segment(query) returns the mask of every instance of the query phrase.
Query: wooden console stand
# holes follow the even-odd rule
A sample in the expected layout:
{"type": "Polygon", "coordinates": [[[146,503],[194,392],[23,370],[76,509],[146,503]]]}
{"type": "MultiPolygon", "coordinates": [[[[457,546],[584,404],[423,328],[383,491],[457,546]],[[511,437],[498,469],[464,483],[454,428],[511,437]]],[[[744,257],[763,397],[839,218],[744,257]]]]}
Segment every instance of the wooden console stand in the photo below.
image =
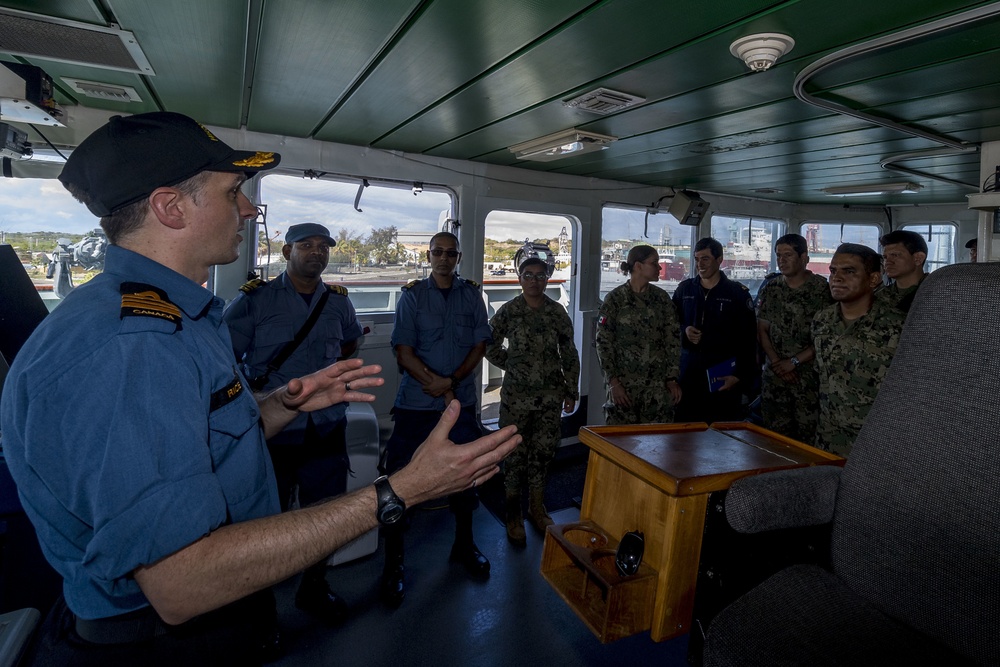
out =
{"type": "Polygon", "coordinates": [[[541,568],[543,576],[604,643],[649,629],[653,641],[662,641],[689,632],[704,522],[709,493],[728,488],[735,479],[763,472],[824,464],[843,465],[843,459],[745,422],[707,424],[701,423],[587,427],[580,430],[580,440],[591,448],[579,524],[548,527],[541,568]],[[646,540],[642,567],[634,577],[620,577],[613,566],[617,539],[630,530],[643,531],[646,540]]]}

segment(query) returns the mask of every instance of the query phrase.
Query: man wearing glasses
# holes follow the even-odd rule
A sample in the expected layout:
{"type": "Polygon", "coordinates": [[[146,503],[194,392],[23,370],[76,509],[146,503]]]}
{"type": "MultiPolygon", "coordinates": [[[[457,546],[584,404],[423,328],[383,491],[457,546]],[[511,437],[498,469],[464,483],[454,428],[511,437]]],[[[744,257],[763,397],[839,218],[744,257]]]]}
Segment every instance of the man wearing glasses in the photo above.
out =
{"type": "MultiPolygon", "coordinates": [[[[415,280],[404,286],[397,307],[391,342],[403,373],[393,411],[395,424],[385,452],[384,473],[389,474],[404,467],[421,442],[432,430],[450,400],[459,399],[462,413],[448,436],[454,443],[469,443],[481,437],[476,411],[477,390],[474,378],[491,337],[480,284],[457,276],[455,270],[461,258],[458,237],[442,231],[431,238],[427,258],[432,274],[424,280],[415,280]]],[[[472,515],[479,503],[474,488],[448,497],[456,522],[456,536],[449,560],[462,564],[473,577],[483,579],[490,575],[490,563],[473,542],[472,515]]],[[[380,590],[383,601],[391,607],[398,606],[404,598],[402,525],[384,527],[386,555],[380,590]]]]}
{"type": "Polygon", "coordinates": [[[505,464],[506,514],[507,537],[512,544],[523,547],[526,543],[522,510],[522,489],[527,486],[529,494],[529,519],[541,534],[553,522],[544,508],[543,499],[548,470],[561,437],[560,420],[562,412],[572,413],[578,398],[579,357],[574,343],[572,323],[564,308],[545,294],[549,268],[541,258],[533,257],[523,261],[518,269],[522,294],[503,305],[491,320],[493,341],[486,352],[487,359],[505,372],[501,389],[499,425],[517,424],[524,440],[521,448],[505,464]]]}

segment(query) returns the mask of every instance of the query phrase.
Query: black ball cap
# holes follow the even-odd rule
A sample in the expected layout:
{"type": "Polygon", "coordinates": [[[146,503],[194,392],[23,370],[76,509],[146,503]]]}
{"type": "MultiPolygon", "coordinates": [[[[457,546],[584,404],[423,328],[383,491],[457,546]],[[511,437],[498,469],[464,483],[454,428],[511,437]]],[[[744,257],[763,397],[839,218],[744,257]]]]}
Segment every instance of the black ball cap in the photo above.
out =
{"type": "Polygon", "coordinates": [[[160,187],[175,185],[203,171],[212,171],[250,174],[273,168],[280,163],[280,155],[276,153],[234,150],[216,137],[205,127],[191,118],[174,112],[154,112],[124,117],[116,116],[88,137],[73,151],[58,178],[68,188],[72,187],[88,195],[87,207],[100,218],[142,199],[160,187]]]}

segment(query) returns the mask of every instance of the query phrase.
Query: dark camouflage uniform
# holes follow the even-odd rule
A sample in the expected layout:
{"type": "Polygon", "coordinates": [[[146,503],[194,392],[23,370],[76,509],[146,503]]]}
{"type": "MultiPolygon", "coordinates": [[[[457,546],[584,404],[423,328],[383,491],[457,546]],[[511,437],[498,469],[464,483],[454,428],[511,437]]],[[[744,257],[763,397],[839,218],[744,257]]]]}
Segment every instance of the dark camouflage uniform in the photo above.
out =
{"type": "Polygon", "coordinates": [[[897,346],[905,318],[901,312],[876,299],[870,311],[853,322],[846,323],[841,319],[839,303],[817,312],[812,324],[812,333],[820,384],[820,411],[816,437],[816,446],[843,456],[847,456],[877,395],[881,383],[889,367],[897,346]]]}
{"type": "Polygon", "coordinates": [[[923,274],[920,280],[917,284],[907,288],[901,288],[894,282],[886,286],[880,287],[875,293],[876,299],[880,300],[891,306],[896,308],[904,313],[908,312],[915,297],[917,291],[928,274],[923,274]]]}
{"type": "Polygon", "coordinates": [[[543,303],[537,311],[531,308],[521,294],[500,308],[491,320],[493,342],[487,349],[486,358],[505,372],[501,392],[499,427],[516,424],[523,443],[504,461],[506,489],[519,489],[526,484],[529,488],[544,486],[549,466],[559,442],[562,405],[565,399],[578,400],[579,357],[573,339],[572,323],[564,308],[543,294],[543,303]],[[508,347],[502,347],[505,339],[508,347]]]}
{"type": "Polygon", "coordinates": [[[679,334],[680,328],[675,308],[667,292],[651,284],[645,292],[637,293],[626,283],[611,291],[606,297],[600,310],[596,338],[597,352],[606,383],[612,378],[618,378],[632,402],[632,409],[618,408],[611,400],[609,386],[604,407],[607,424],[670,423],[674,417],[674,405],[666,381],[680,377],[679,364],[681,348],[679,334]]]}
{"type": "MultiPolygon", "coordinates": [[[[789,287],[783,275],[773,279],[758,295],[758,318],[770,323],[768,338],[779,358],[786,359],[812,345],[811,324],[816,312],[834,303],[827,281],[821,276],[809,273],[804,284],[795,289],[789,287]]],[[[761,408],[765,427],[805,443],[814,442],[819,406],[819,382],[815,362],[802,362],[796,369],[798,383],[789,383],[779,378],[767,364],[763,370],[761,393],[761,408]]]]}

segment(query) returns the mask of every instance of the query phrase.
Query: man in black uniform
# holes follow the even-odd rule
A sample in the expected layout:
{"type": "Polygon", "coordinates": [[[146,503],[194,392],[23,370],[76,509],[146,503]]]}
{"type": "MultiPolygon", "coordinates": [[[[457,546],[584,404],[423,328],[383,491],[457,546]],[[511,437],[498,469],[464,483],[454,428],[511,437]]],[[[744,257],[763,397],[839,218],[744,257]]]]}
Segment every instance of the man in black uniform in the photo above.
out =
{"type": "Polygon", "coordinates": [[[697,241],[694,255],[697,277],[680,282],[673,296],[680,320],[682,347],[680,367],[684,401],[678,404],[675,418],[677,422],[694,421],[708,422],[738,420],[743,418],[742,393],[752,387],[756,371],[756,322],[752,298],[746,285],[728,279],[720,269],[723,258],[722,245],[712,237],[697,241]]]}

